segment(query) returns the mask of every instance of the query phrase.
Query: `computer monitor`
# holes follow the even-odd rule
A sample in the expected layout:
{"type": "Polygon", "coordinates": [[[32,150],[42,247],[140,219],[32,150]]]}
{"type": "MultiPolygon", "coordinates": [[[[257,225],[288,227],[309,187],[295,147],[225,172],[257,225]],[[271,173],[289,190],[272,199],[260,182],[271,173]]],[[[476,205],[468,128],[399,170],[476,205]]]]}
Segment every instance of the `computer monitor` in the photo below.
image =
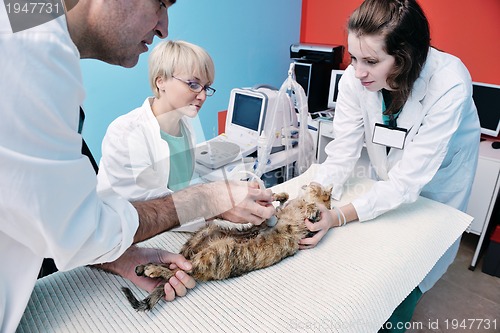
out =
{"type": "Polygon", "coordinates": [[[329,91],[328,104],[328,108],[332,108],[333,110],[336,106],[336,104],[338,93],[338,86],[340,79],[344,72],[343,70],[332,70],[331,73],[330,86],[329,91]]]}
{"type": "Polygon", "coordinates": [[[264,125],[267,106],[268,101],[267,96],[263,93],[253,90],[235,88],[231,90],[225,129],[226,135],[229,139],[241,145],[242,141],[249,142],[254,142],[256,146],[259,137],[264,125]]]}
{"type": "Polygon", "coordinates": [[[312,68],[312,64],[304,63],[295,63],[294,67],[296,80],[302,87],[303,88],[306,95],[307,96],[309,96],[309,90],[311,79],[312,68]]]}
{"type": "Polygon", "coordinates": [[[476,82],[473,82],[473,99],[476,106],[480,122],[481,129],[481,133],[490,136],[497,137],[500,132],[500,85],[496,85],[476,82]]]}
{"type": "Polygon", "coordinates": [[[312,113],[325,110],[328,108],[327,103],[328,93],[330,78],[330,72],[333,67],[331,63],[302,63],[296,61],[294,65],[295,75],[296,80],[302,87],[307,97],[308,107],[308,111],[312,113]]]}

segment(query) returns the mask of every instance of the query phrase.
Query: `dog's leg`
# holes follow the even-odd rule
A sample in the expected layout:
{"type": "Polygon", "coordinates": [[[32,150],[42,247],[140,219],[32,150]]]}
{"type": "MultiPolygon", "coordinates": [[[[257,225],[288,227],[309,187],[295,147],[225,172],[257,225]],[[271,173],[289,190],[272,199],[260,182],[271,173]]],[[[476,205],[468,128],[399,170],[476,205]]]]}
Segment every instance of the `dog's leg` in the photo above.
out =
{"type": "Polygon", "coordinates": [[[161,299],[165,296],[164,287],[165,283],[161,283],[156,287],[153,290],[144,300],[140,301],[135,297],[130,289],[126,287],[122,287],[122,290],[133,308],[137,311],[147,311],[152,309],[158,302],[161,299]]]}
{"type": "MultiPolygon", "coordinates": [[[[307,203],[305,207],[305,215],[307,219],[313,223],[318,222],[321,218],[321,212],[315,203],[307,203]]],[[[315,232],[309,231],[307,235],[306,234],[306,238],[312,237],[318,232],[315,232]]]]}

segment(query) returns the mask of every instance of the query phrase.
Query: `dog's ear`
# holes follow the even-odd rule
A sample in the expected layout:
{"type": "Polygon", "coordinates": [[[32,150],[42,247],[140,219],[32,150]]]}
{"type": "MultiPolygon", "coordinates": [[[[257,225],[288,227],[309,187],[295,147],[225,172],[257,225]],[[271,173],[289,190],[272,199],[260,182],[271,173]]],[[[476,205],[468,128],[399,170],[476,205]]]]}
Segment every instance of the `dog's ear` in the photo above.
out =
{"type": "Polygon", "coordinates": [[[329,201],[331,196],[331,192],[333,188],[333,185],[329,185],[331,186],[323,187],[322,188],[323,192],[322,195],[323,201],[329,201]]]}
{"type": "Polygon", "coordinates": [[[331,195],[332,189],[333,189],[333,185],[328,185],[330,186],[324,187],[324,191],[327,193],[329,194],[327,195],[331,195]]]}

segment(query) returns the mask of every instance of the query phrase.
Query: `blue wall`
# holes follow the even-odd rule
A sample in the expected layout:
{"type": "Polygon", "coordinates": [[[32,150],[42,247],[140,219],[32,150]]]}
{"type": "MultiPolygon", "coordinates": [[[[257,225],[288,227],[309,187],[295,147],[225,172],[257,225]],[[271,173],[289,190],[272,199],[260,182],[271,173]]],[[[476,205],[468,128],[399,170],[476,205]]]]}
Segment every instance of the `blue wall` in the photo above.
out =
{"type": "MultiPolygon", "coordinates": [[[[170,9],[169,39],[183,39],[204,47],[214,59],[216,70],[216,77],[213,86],[217,91],[215,95],[207,99],[199,115],[201,126],[197,128],[198,142],[214,137],[217,133],[217,112],[227,109],[230,90],[237,87],[247,87],[259,84],[269,84],[279,87],[286,78],[289,65],[289,45],[300,41],[301,0],[269,0],[237,1],[233,0],[199,1],[179,0],[170,9]]],[[[127,69],[102,63],[94,60],[82,60],[83,77],[87,95],[84,105],[86,119],[83,135],[98,162],[101,156],[101,142],[109,123],[117,117],[141,105],[146,97],[152,95],[148,82],[147,65],[148,53],[142,55],[137,66],[131,69],[127,69]]]]}

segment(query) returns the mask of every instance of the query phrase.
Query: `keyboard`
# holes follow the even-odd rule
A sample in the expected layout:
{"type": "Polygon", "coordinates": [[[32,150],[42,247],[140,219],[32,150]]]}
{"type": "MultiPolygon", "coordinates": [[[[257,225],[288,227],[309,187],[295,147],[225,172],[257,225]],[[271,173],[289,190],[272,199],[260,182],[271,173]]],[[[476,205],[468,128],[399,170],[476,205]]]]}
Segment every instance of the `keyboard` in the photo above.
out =
{"type": "Polygon", "coordinates": [[[229,142],[235,144],[237,144],[240,148],[241,155],[242,157],[246,157],[255,152],[256,152],[257,148],[257,142],[255,141],[244,140],[238,137],[231,137],[226,134],[222,134],[208,141],[213,142],[229,142]]]}

